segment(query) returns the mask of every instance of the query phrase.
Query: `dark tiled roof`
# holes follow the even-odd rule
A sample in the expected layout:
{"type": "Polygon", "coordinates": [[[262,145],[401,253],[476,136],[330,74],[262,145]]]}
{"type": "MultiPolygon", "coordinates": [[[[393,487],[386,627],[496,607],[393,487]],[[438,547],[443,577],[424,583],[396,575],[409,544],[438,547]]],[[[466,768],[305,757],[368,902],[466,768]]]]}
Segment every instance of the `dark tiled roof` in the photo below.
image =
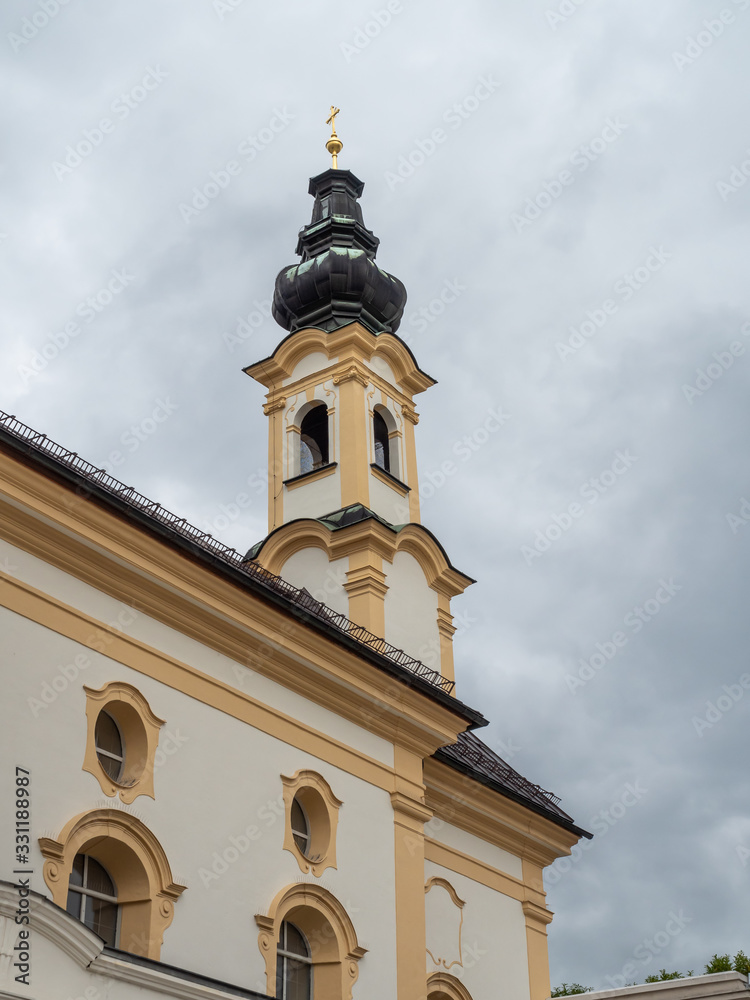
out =
{"type": "Polygon", "coordinates": [[[555,822],[579,834],[590,838],[590,834],[576,827],[571,817],[559,807],[560,798],[529,781],[507,763],[472,732],[465,732],[460,735],[456,744],[439,749],[433,757],[438,760],[511,798],[542,813],[555,822]]]}

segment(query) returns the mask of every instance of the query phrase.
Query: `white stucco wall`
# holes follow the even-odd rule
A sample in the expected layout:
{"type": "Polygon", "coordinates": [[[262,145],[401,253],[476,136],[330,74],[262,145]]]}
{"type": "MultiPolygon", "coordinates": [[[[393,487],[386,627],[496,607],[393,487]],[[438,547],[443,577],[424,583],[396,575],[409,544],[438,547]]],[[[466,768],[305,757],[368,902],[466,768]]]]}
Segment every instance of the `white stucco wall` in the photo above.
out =
{"type": "Polygon", "coordinates": [[[284,487],[283,506],[283,518],[285,523],[298,518],[316,518],[335,511],[341,508],[341,486],[340,467],[336,467],[333,472],[323,478],[312,481],[303,482],[291,489],[284,487]]]}
{"type": "Polygon", "coordinates": [[[378,356],[374,356],[370,361],[365,360],[364,363],[369,369],[379,375],[380,377],[394,386],[398,385],[395,374],[391,366],[382,358],[378,356]]]}
{"type": "MultiPolygon", "coordinates": [[[[281,776],[308,767],[322,774],[342,801],[338,837],[338,870],[328,869],[319,881],[343,903],[351,915],[362,946],[374,956],[361,964],[361,995],[394,995],[395,982],[393,814],[387,793],[285,743],[8,610],[0,609],[6,696],[0,705],[0,728],[13,752],[10,762],[31,771],[33,838],[57,835],[70,818],[94,808],[121,808],[136,815],[157,836],[169,860],[175,880],[189,886],[175,905],[175,919],[165,935],[161,961],[250,988],[265,988],[264,966],[258,947],[254,914],[265,912],[278,890],[305,879],[291,854],[282,850],[281,776]],[[132,684],[146,697],[153,712],[166,721],[159,744],[169,748],[155,774],[156,800],[141,796],[126,808],[105,797],[95,777],[82,770],[86,733],[84,683],[96,689],[114,679],[132,684]],[[89,664],[65,682],[54,682],[82,651],[89,664]],[[45,708],[29,709],[28,698],[37,698],[45,683],[57,690],[45,708]],[[220,856],[234,844],[240,855],[225,871],[220,856]]],[[[32,888],[48,895],[42,876],[43,858],[34,846],[32,888]]],[[[0,841],[11,843],[10,812],[1,810],[0,841]]],[[[3,801],[10,801],[11,767],[6,767],[0,780],[3,801]]],[[[12,880],[8,853],[0,859],[0,877],[12,880]]]]}
{"type": "Polygon", "coordinates": [[[315,599],[321,601],[336,611],[348,616],[348,596],[343,586],[347,581],[348,558],[340,559],[329,562],[326,552],[317,548],[307,548],[296,553],[285,562],[280,573],[283,579],[300,588],[305,587],[315,599]]]}
{"type": "Polygon", "coordinates": [[[298,380],[323,369],[335,363],[337,358],[330,359],[322,352],[312,352],[300,360],[297,364],[289,378],[283,380],[282,385],[286,386],[292,384],[298,380]]]}
{"type": "MultiPolygon", "coordinates": [[[[13,576],[81,611],[100,622],[114,624],[116,628],[207,674],[248,694],[265,704],[293,718],[304,718],[308,725],[320,732],[327,733],[339,741],[389,766],[393,766],[393,745],[365,729],[314,703],[253,669],[256,660],[263,658],[263,646],[249,639],[246,660],[241,664],[141,612],[137,612],[106,594],[28,553],[5,542],[0,542],[0,560],[10,567],[13,576]]],[[[40,697],[38,689],[32,697],[40,697]]]]}
{"type": "Polygon", "coordinates": [[[474,835],[434,816],[425,826],[425,836],[440,843],[459,851],[519,880],[523,879],[522,859],[481,839],[474,835]]]}
{"type": "MultiPolygon", "coordinates": [[[[475,1000],[500,996],[505,1000],[529,1000],[529,984],[525,921],[520,902],[437,864],[425,862],[425,881],[434,876],[447,880],[465,905],[460,912],[463,918],[461,925],[461,965],[453,965],[448,971],[462,981],[475,1000]]],[[[446,942],[445,919],[451,908],[445,904],[446,893],[432,888],[426,895],[427,946],[438,958],[437,952],[447,952],[446,942]]],[[[428,975],[445,969],[437,966],[427,954],[426,963],[428,975]]],[[[452,954],[459,954],[456,942],[452,954]]],[[[460,917],[454,924],[456,934],[460,917]]]]}
{"type": "Polygon", "coordinates": [[[437,622],[437,594],[428,586],[423,572],[416,559],[409,553],[401,552],[396,554],[392,564],[383,563],[387,575],[386,582],[389,588],[385,600],[385,637],[388,642],[414,656],[434,669],[440,669],[440,646],[437,622]]]}
{"type": "Polygon", "coordinates": [[[370,468],[369,478],[370,508],[392,524],[400,524],[409,523],[410,519],[408,495],[404,496],[378,478],[370,468]]]}

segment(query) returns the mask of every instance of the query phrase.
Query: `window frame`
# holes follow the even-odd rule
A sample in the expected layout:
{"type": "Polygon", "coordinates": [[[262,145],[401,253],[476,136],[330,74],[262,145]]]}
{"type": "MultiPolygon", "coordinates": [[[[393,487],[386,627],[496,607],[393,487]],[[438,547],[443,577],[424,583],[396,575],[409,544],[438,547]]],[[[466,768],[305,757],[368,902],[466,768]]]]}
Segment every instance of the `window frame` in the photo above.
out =
{"type": "Polygon", "coordinates": [[[114,783],[120,783],[125,767],[125,763],[127,748],[121,729],[113,715],[104,708],[98,713],[95,724],[94,731],[94,740],[97,757],[102,767],[114,783]],[[99,723],[103,716],[109,719],[116,731],[120,742],[121,755],[118,755],[113,753],[100,747],[97,739],[99,723]],[[113,760],[118,761],[120,765],[117,775],[110,775],[101,759],[102,755],[113,760]]]}
{"type": "Polygon", "coordinates": [[[324,401],[314,400],[302,417],[299,424],[299,444],[298,455],[299,475],[305,475],[316,472],[330,464],[330,440],[328,408],[324,401]],[[310,468],[303,468],[303,447],[308,449],[313,463],[310,468]],[[319,456],[317,459],[306,439],[310,441],[315,447],[319,456]]]}
{"type": "Polygon", "coordinates": [[[288,980],[286,976],[287,964],[290,960],[310,967],[310,973],[306,1000],[313,1000],[314,994],[314,963],[312,957],[312,952],[306,936],[292,921],[284,920],[280,924],[276,953],[277,957],[276,966],[276,1000],[288,1000],[287,993],[288,980]],[[291,926],[302,940],[308,952],[304,955],[289,951],[287,947],[287,930],[291,926]],[[281,995],[279,995],[279,980],[281,976],[281,995]],[[279,967],[279,961],[281,957],[281,973],[279,967]],[[282,937],[284,941],[282,947],[282,937]]]}
{"type": "Polygon", "coordinates": [[[105,866],[98,860],[88,853],[80,852],[73,858],[73,866],[79,857],[83,858],[83,866],[82,885],[71,886],[72,872],[68,880],[68,897],[66,901],[66,911],[95,934],[100,937],[97,930],[85,920],[85,911],[87,897],[105,901],[115,905],[114,940],[111,944],[102,938],[110,947],[117,947],[120,937],[122,908],[118,901],[117,884],[105,866]],[[115,895],[111,896],[89,888],[86,884],[89,866],[91,860],[103,870],[113,887],[115,895]],[[69,898],[71,893],[80,896],[80,905],[78,917],[69,911],[69,898]]]}

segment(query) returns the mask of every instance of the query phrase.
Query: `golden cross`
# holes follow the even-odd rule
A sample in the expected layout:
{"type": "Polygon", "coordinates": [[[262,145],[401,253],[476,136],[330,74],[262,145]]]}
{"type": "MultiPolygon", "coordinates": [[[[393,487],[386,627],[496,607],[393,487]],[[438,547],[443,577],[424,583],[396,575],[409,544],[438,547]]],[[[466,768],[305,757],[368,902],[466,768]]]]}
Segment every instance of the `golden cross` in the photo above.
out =
{"type": "Polygon", "coordinates": [[[335,118],[340,112],[340,110],[331,104],[331,112],[326,122],[331,125],[332,133],[330,139],[326,142],[326,147],[332,158],[332,169],[338,169],[337,158],[343,147],[343,144],[336,134],[335,123],[335,118]]]}
{"type": "Polygon", "coordinates": [[[332,135],[336,135],[335,124],[335,117],[340,113],[340,109],[335,108],[332,104],[330,110],[331,112],[329,117],[326,121],[326,124],[330,124],[332,129],[332,135]]]}

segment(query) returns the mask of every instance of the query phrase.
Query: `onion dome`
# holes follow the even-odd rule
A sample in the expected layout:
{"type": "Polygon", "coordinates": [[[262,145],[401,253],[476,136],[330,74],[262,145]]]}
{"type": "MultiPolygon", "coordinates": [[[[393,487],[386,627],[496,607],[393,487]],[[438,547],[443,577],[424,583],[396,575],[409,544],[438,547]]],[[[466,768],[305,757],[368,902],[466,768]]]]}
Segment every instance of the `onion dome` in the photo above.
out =
{"type": "Polygon", "coordinates": [[[407,296],[405,287],[400,280],[380,269],[374,261],[380,240],[365,227],[358,199],[365,185],[348,170],[330,169],[310,179],[309,193],[315,198],[311,222],[301,230],[296,251],[302,262],[283,269],[276,280],[272,311],[277,322],[291,333],[308,326],[331,332],[357,320],[374,334],[396,331],[402,318],[407,296]]]}

